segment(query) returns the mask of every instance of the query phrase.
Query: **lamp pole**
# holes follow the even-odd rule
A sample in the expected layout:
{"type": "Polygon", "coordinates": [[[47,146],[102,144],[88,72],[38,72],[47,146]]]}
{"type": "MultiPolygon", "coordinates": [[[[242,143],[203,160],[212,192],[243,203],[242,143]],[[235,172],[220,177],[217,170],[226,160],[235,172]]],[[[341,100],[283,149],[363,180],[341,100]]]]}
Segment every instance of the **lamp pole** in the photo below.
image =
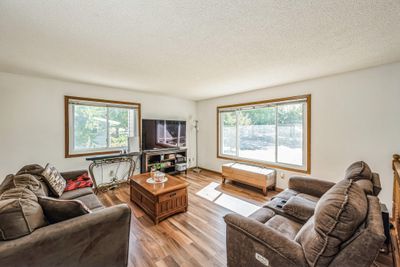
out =
{"type": "Polygon", "coordinates": [[[198,124],[198,120],[193,121],[195,122],[194,129],[195,127],[196,133],[196,165],[194,169],[193,170],[194,172],[199,173],[201,172],[201,170],[198,165],[198,133],[199,129],[198,124]]]}

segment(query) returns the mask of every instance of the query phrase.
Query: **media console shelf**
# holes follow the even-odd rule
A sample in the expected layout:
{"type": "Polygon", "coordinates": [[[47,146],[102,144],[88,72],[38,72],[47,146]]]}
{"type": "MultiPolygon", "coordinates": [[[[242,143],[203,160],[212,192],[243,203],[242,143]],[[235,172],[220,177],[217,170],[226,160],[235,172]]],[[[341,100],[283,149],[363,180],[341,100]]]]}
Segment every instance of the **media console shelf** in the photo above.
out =
{"type": "Polygon", "coordinates": [[[170,174],[176,174],[182,172],[187,173],[187,149],[163,149],[159,150],[151,150],[142,152],[142,161],[141,172],[143,173],[150,172],[151,168],[157,166],[157,165],[161,167],[159,170],[165,173],[170,174]]]}

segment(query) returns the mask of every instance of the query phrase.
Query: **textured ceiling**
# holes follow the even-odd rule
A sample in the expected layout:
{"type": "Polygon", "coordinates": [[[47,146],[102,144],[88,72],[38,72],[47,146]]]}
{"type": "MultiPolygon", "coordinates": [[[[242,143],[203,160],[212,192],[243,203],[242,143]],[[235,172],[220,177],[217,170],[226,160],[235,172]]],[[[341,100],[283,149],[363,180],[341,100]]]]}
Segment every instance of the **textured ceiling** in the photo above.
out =
{"type": "Polygon", "coordinates": [[[203,99],[303,80],[398,61],[400,60],[400,1],[379,0],[295,1],[281,0],[277,1],[259,0],[244,1],[228,0],[203,0],[199,1],[181,0],[134,0],[128,1],[112,0],[84,1],[80,0],[36,1],[0,0],[0,71],[25,74],[172,95],[195,100],[203,99]]]}

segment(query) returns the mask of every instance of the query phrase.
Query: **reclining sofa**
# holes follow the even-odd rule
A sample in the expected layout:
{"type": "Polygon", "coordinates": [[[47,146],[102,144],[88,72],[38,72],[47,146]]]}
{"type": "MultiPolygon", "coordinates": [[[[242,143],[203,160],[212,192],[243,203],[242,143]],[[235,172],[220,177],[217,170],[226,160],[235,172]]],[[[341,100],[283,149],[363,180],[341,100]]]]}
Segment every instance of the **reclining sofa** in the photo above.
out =
{"type": "Polygon", "coordinates": [[[297,177],[291,178],[289,182],[289,188],[279,194],[262,208],[251,215],[247,218],[237,214],[229,214],[224,217],[227,225],[227,248],[228,266],[353,266],[371,266],[385,240],[379,200],[377,196],[380,190],[379,175],[372,173],[366,162],[355,162],[346,171],[345,178],[336,184],[311,178],[297,177]]]}

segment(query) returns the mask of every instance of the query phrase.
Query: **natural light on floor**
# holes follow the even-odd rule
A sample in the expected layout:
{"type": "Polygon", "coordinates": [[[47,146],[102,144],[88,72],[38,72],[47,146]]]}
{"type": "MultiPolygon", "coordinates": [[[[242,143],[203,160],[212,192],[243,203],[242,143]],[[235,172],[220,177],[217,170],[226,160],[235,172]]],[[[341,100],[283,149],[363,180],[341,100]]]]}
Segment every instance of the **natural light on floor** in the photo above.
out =
{"type": "Polygon", "coordinates": [[[215,203],[234,212],[247,217],[248,216],[260,208],[259,206],[250,203],[235,197],[228,195],[216,190],[216,189],[220,184],[211,181],[211,183],[195,194],[215,203]]]}

